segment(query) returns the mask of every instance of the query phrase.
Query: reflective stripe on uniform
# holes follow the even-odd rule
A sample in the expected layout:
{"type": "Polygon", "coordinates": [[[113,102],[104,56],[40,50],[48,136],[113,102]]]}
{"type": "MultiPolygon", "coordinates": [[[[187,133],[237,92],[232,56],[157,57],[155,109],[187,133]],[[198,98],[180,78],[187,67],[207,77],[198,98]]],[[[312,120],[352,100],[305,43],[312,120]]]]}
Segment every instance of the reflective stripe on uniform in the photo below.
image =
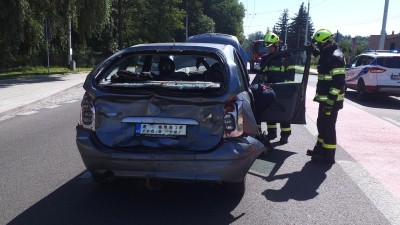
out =
{"type": "Polygon", "coordinates": [[[334,102],[333,100],[328,99],[324,102],[327,104],[333,106],[334,102]]]}
{"type": "Polygon", "coordinates": [[[295,67],[294,65],[289,65],[287,68],[287,70],[289,70],[293,69],[294,71],[295,67]]]}
{"type": "Polygon", "coordinates": [[[277,128],[277,127],[276,123],[275,125],[267,125],[267,128],[277,128]]]}
{"type": "Polygon", "coordinates": [[[270,67],[266,67],[263,71],[263,72],[274,71],[283,71],[284,70],[283,66],[279,67],[272,66],[270,67]]]}
{"type": "Polygon", "coordinates": [[[320,102],[325,102],[327,99],[327,95],[319,95],[318,92],[315,96],[315,100],[319,101],[320,102]]]}
{"type": "Polygon", "coordinates": [[[319,74],[318,76],[318,80],[332,80],[333,76],[340,74],[345,74],[345,68],[336,68],[332,69],[329,73],[330,74],[319,74]]]}
{"type": "Polygon", "coordinates": [[[281,128],[281,131],[286,132],[290,132],[291,130],[291,128],[281,128]]]}
{"type": "Polygon", "coordinates": [[[339,74],[345,74],[345,68],[335,68],[331,70],[330,73],[332,76],[339,74]]]}
{"type": "Polygon", "coordinates": [[[330,88],[330,89],[329,93],[333,95],[339,95],[339,94],[341,90],[336,88],[332,88],[334,87],[330,88]]]}
{"type": "MultiPolygon", "coordinates": [[[[328,101],[328,99],[327,95],[319,95],[317,92],[314,99],[318,101],[319,102],[324,102],[328,101]]],[[[344,93],[342,94],[338,94],[338,96],[336,100],[337,101],[343,101],[344,99],[344,93]]],[[[331,99],[330,101],[332,101],[331,99]]]]}
{"type": "Polygon", "coordinates": [[[324,140],[320,138],[317,138],[317,142],[323,145],[322,146],[322,147],[329,150],[332,150],[336,149],[336,144],[328,144],[324,143],[324,140]]]}
{"type": "Polygon", "coordinates": [[[323,143],[322,146],[323,148],[331,150],[334,149],[336,149],[336,143],[335,145],[323,143]]]}
{"type": "Polygon", "coordinates": [[[318,80],[332,80],[332,75],[328,74],[318,74],[318,80]]]}

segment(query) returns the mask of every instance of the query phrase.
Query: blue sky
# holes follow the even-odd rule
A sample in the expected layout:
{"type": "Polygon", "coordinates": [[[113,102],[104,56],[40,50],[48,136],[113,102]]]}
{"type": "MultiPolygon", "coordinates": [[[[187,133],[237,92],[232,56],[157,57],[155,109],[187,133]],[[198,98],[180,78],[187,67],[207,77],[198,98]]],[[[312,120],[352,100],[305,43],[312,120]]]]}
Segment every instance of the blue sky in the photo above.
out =
{"type": "MultiPolygon", "coordinates": [[[[379,35],[381,33],[385,0],[310,0],[310,16],[315,29],[325,28],[335,33],[337,30],[344,35],[359,36],[379,35]]],[[[243,23],[245,35],[259,31],[265,33],[268,26],[270,29],[278,22],[279,18],[282,14],[284,9],[288,9],[290,18],[294,17],[297,13],[303,1],[306,8],[308,5],[308,0],[278,0],[274,1],[268,0],[238,0],[245,6],[246,12],[246,16],[243,23]]],[[[389,0],[388,14],[387,18],[386,29],[386,34],[392,34],[392,30],[396,34],[400,34],[400,0],[389,0]]]]}

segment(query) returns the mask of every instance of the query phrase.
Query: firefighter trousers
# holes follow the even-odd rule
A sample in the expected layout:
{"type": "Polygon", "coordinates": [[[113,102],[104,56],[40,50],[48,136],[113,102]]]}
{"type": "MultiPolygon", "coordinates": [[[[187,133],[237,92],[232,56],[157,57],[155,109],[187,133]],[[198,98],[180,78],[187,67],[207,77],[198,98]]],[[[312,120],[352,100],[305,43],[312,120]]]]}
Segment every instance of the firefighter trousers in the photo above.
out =
{"type": "MultiPolygon", "coordinates": [[[[288,138],[291,134],[291,124],[289,123],[280,123],[281,134],[280,132],[281,137],[288,138]]],[[[277,123],[271,122],[267,122],[267,128],[268,134],[272,135],[276,135],[277,133],[277,123]]]]}
{"type": "Polygon", "coordinates": [[[339,109],[333,108],[330,115],[326,115],[324,111],[324,104],[320,103],[318,112],[317,125],[318,133],[318,137],[316,145],[314,149],[318,153],[330,159],[334,159],[336,150],[336,123],[339,109]]]}

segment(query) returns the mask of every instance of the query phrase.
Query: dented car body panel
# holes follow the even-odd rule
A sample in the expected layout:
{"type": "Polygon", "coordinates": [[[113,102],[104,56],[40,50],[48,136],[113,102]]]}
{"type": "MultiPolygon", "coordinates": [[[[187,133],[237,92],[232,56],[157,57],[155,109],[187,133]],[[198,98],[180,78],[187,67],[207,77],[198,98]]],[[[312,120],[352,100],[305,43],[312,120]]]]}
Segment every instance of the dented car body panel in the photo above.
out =
{"type": "Polygon", "coordinates": [[[119,177],[129,177],[212,181],[217,182],[242,182],[247,172],[257,157],[267,148],[255,138],[258,132],[252,109],[254,103],[248,85],[247,72],[236,50],[231,45],[190,43],[166,43],[164,44],[150,44],[133,46],[116,53],[93,70],[88,76],[84,84],[85,95],[82,101],[81,120],[77,127],[76,143],[85,165],[93,175],[110,174],[119,177]]]}

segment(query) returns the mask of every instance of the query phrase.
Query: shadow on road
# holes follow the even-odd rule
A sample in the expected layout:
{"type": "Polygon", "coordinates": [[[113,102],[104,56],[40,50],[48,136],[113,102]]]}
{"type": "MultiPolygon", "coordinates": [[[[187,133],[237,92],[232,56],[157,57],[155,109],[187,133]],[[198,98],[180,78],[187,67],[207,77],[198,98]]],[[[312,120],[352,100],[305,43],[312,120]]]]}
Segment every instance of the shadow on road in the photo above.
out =
{"type": "MultiPolygon", "coordinates": [[[[270,169],[268,174],[262,175],[250,172],[252,175],[260,177],[269,182],[277,180],[287,179],[286,183],[280,190],[268,189],[262,193],[268,200],[276,202],[285,202],[291,199],[299,201],[304,201],[315,198],[318,194],[317,190],[327,177],[326,172],[333,166],[331,165],[316,163],[308,161],[300,171],[286,174],[276,175],[277,171],[281,168],[287,159],[291,156],[296,153],[275,148],[272,152],[267,155],[260,156],[259,159],[270,163],[267,165],[274,165],[270,169]]],[[[277,142],[272,144],[277,148],[277,142]]],[[[258,171],[255,167],[253,170],[258,171]]]]}
{"type": "Polygon", "coordinates": [[[51,76],[45,75],[41,76],[38,76],[26,78],[18,78],[12,79],[0,80],[0,88],[16,85],[23,84],[41,83],[48,82],[58,81],[62,81],[64,80],[63,75],[53,75],[51,76]]]}
{"type": "Polygon", "coordinates": [[[367,100],[361,101],[356,97],[356,92],[354,91],[350,91],[348,90],[345,94],[346,99],[350,100],[354,102],[363,106],[374,108],[389,109],[395,109],[400,110],[400,99],[394,97],[381,95],[370,95],[367,100]]]}
{"type": "Polygon", "coordinates": [[[83,179],[76,177],[19,215],[8,224],[12,225],[25,224],[57,225],[70,224],[94,224],[98,225],[107,224],[203,224],[230,224],[245,214],[235,217],[230,213],[239,203],[243,196],[230,196],[224,193],[223,189],[220,185],[212,186],[201,183],[194,184],[180,183],[167,183],[161,191],[155,191],[139,190],[136,183],[129,180],[120,180],[106,188],[98,185],[90,178],[83,179]]]}
{"type": "Polygon", "coordinates": [[[299,201],[303,201],[311,199],[317,196],[318,194],[317,190],[326,178],[326,173],[333,165],[319,164],[308,161],[304,166],[301,171],[295,172],[289,174],[275,175],[271,175],[265,178],[265,180],[270,181],[278,180],[283,179],[287,179],[286,184],[279,190],[268,189],[262,193],[268,200],[276,202],[283,202],[287,201],[291,199],[299,201]]]}

